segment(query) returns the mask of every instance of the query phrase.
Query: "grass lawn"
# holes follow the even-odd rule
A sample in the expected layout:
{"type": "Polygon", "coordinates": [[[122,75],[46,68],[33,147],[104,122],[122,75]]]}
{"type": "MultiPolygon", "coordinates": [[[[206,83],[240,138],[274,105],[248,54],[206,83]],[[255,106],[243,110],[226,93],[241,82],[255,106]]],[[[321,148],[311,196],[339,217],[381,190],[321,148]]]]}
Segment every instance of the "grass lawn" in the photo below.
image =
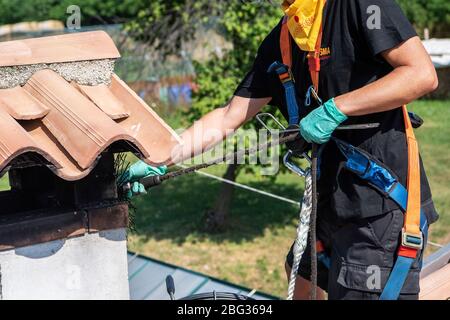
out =
{"type": "MultiPolygon", "coordinates": [[[[240,189],[235,191],[229,230],[221,234],[211,235],[202,231],[202,216],[213,205],[220,183],[205,177],[194,175],[182,177],[175,181],[168,181],[163,187],[152,190],[149,196],[136,199],[135,204],[138,208],[135,217],[136,232],[129,237],[129,248],[133,250],[227,280],[276,294],[283,294],[285,286],[283,266],[285,255],[295,235],[296,219],[299,210],[296,206],[240,189]]],[[[242,174],[237,181],[293,199],[298,199],[301,192],[302,181],[288,174],[280,176],[275,183],[254,180],[250,175],[242,174]]],[[[224,169],[219,167],[207,171],[219,176],[224,169]]]]}
{"type": "MultiPolygon", "coordinates": [[[[299,207],[241,189],[236,189],[230,219],[230,228],[224,233],[211,235],[202,231],[202,216],[213,204],[221,183],[195,174],[166,182],[161,186],[150,191],[148,196],[143,196],[135,199],[134,203],[137,209],[134,218],[135,231],[129,234],[129,249],[159,259],[276,295],[285,296],[286,286],[284,267],[285,256],[294,238],[299,207]]],[[[434,196],[435,204],[442,218],[432,227],[430,240],[440,243],[450,243],[450,125],[450,101],[418,101],[410,108],[420,114],[425,120],[425,125],[416,131],[434,196]]],[[[259,177],[242,172],[237,180],[242,183],[292,199],[299,200],[304,181],[289,173],[280,175],[274,183],[259,177]]],[[[217,175],[222,175],[226,167],[218,166],[205,171],[217,175]]],[[[7,179],[0,179],[0,188],[7,188],[7,179]]]]}
{"type": "Polygon", "coordinates": [[[6,175],[0,179],[0,190],[8,190],[9,188],[9,183],[7,175],[6,175]]]}
{"type": "Polygon", "coordinates": [[[419,141],[421,152],[431,187],[436,208],[440,215],[440,220],[432,226],[430,240],[442,243],[450,243],[450,125],[450,100],[446,101],[419,101],[413,104],[411,110],[417,112],[425,121],[424,126],[418,130],[416,130],[416,134],[419,141]]]}

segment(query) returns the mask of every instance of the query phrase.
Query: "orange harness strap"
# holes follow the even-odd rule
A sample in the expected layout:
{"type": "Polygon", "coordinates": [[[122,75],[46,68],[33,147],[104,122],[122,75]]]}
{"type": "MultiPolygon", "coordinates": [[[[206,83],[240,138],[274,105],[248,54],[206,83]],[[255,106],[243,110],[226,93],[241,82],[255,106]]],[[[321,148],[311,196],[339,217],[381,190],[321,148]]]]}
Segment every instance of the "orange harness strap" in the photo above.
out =
{"type": "MultiPolygon", "coordinates": [[[[418,145],[409,116],[406,105],[402,106],[405,126],[406,137],[408,148],[408,164],[407,185],[408,195],[407,208],[405,214],[403,232],[404,236],[408,236],[421,237],[422,235],[420,228],[421,196],[419,150],[418,145]]],[[[416,257],[418,251],[417,249],[401,246],[399,250],[399,255],[411,257],[416,257]]]]}
{"type": "Polygon", "coordinates": [[[288,18],[287,16],[284,16],[282,23],[281,29],[280,40],[280,46],[282,58],[282,62],[289,67],[289,70],[292,66],[292,55],[291,48],[292,50],[291,40],[292,42],[291,37],[288,28],[287,24],[288,18]]]}
{"type": "Polygon", "coordinates": [[[309,70],[311,77],[312,83],[315,91],[318,93],[319,87],[319,79],[321,67],[321,62],[320,57],[322,41],[323,31],[323,24],[322,24],[320,29],[319,34],[314,52],[310,52],[308,55],[308,60],[309,70]]]}

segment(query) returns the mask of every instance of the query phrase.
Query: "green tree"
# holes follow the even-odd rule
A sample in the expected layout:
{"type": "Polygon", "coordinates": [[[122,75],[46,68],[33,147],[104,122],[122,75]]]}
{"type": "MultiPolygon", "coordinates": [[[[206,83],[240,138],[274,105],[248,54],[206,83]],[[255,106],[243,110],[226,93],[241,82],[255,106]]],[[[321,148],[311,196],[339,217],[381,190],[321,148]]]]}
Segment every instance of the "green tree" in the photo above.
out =
{"type": "Polygon", "coordinates": [[[127,22],[136,17],[138,12],[146,7],[148,1],[144,0],[79,0],[75,1],[71,0],[0,0],[0,25],[28,21],[41,21],[51,19],[59,20],[64,22],[68,15],[66,11],[70,5],[76,5],[80,7],[82,15],[82,25],[87,26],[96,24],[111,23],[120,23],[127,22]]]}
{"type": "MultiPolygon", "coordinates": [[[[82,24],[86,26],[95,24],[133,22],[133,30],[138,26],[148,31],[148,26],[152,26],[162,34],[166,33],[164,29],[174,31],[187,22],[201,22],[209,19],[210,15],[215,15],[214,8],[221,8],[228,5],[231,7],[237,4],[249,4],[254,6],[263,5],[270,0],[224,0],[204,1],[174,0],[170,1],[164,0],[83,0],[0,0],[0,25],[28,21],[40,21],[50,19],[65,21],[67,15],[66,10],[69,5],[76,4],[81,8],[83,16],[82,24]]],[[[446,0],[396,0],[405,11],[408,17],[420,32],[426,27],[438,36],[449,36],[450,30],[450,2],[446,0]]],[[[144,39],[151,41],[155,35],[141,33],[138,34],[144,39]]],[[[172,35],[168,38],[171,40],[178,37],[172,35]]],[[[172,42],[168,40],[163,42],[172,42]]]]}
{"type": "MultiPolygon", "coordinates": [[[[193,39],[198,26],[209,27],[213,26],[233,48],[220,57],[216,56],[212,57],[206,62],[194,62],[199,90],[193,97],[193,105],[187,115],[192,121],[211,110],[225,104],[232,94],[239,82],[250,68],[259,46],[265,37],[277,23],[283,14],[279,6],[266,1],[229,1],[219,0],[215,1],[182,0],[169,2],[161,1],[156,1],[138,14],[139,18],[128,25],[128,30],[136,37],[157,45],[158,49],[167,54],[176,53],[183,41],[193,39]]],[[[234,188],[228,184],[223,184],[214,206],[206,215],[206,227],[212,231],[224,229],[228,217],[234,188]]],[[[224,178],[234,181],[241,169],[251,170],[251,166],[240,166],[231,163],[227,168],[224,178]]],[[[251,122],[247,127],[255,127],[251,122]]]]}
{"type": "MultiPolygon", "coordinates": [[[[259,46],[265,37],[277,23],[281,17],[282,13],[279,7],[259,2],[243,2],[234,1],[225,7],[217,22],[218,29],[223,31],[224,38],[233,45],[233,49],[226,52],[222,58],[216,57],[204,63],[195,62],[195,67],[197,75],[197,81],[200,89],[194,97],[194,103],[190,115],[192,120],[216,107],[224,104],[232,95],[237,85],[250,69],[259,46]]],[[[206,226],[208,230],[222,230],[226,225],[228,215],[229,216],[234,186],[224,183],[212,209],[206,214],[206,226]]],[[[229,164],[223,178],[234,181],[241,170],[253,171],[251,166],[239,166],[235,164],[229,164]]],[[[244,127],[253,129],[256,123],[250,122],[244,127]]]]}
{"type": "Polygon", "coordinates": [[[428,28],[431,32],[432,36],[437,37],[446,37],[450,36],[450,1],[446,0],[397,0],[410,20],[415,26],[420,34],[424,28],[428,28]]]}

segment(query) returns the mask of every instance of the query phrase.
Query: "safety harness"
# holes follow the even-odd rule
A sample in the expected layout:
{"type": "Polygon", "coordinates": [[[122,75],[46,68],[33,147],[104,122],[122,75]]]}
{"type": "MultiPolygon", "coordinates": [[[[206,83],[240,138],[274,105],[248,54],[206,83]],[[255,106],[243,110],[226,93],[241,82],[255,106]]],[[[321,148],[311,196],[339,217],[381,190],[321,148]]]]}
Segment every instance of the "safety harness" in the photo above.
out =
{"type": "MultiPolygon", "coordinates": [[[[353,146],[337,138],[332,138],[345,158],[345,168],[355,174],[384,195],[397,203],[404,213],[404,225],[401,235],[401,243],[397,253],[397,258],[391,273],[381,294],[380,300],[397,300],[413,263],[418,256],[420,250],[424,248],[424,238],[427,234],[428,223],[421,207],[420,178],[420,168],[418,144],[414,134],[410,117],[406,105],[402,106],[408,150],[408,164],[407,187],[403,186],[388,168],[362,149],[353,146]]],[[[291,70],[292,64],[292,40],[287,25],[287,16],[282,21],[280,40],[282,63],[276,61],[269,68],[268,72],[276,72],[284,88],[289,118],[290,127],[299,125],[300,117],[300,111],[297,103],[295,89],[295,81],[291,70]]],[[[307,56],[314,96],[318,99],[319,80],[321,63],[320,56],[323,28],[322,24],[314,52],[309,52],[307,56]]],[[[316,245],[319,260],[327,267],[330,263],[322,244],[319,240],[316,245]]]]}

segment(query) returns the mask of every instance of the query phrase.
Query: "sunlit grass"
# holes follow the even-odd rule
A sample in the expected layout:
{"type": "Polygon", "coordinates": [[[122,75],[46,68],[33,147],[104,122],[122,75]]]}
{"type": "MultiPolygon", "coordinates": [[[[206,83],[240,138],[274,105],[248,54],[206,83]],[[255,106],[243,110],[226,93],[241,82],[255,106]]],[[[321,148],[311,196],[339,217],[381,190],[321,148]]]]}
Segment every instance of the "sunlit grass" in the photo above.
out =
{"type": "Polygon", "coordinates": [[[10,188],[9,183],[9,179],[7,174],[6,174],[1,178],[0,179],[0,191],[2,191],[9,190],[10,188]]]}

